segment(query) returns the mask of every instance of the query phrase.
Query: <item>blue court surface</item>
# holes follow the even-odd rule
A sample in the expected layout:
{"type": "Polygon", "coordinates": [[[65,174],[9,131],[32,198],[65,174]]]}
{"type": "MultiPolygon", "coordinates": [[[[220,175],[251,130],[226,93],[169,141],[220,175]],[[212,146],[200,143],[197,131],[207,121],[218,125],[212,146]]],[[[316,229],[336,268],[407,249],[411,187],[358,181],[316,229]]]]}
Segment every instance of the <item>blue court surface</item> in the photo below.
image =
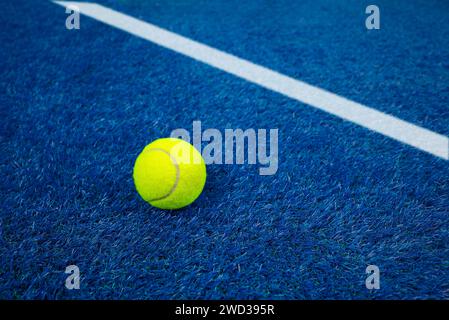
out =
{"type": "MultiPolygon", "coordinates": [[[[1,0],[0,31],[0,299],[449,299],[449,163],[448,159],[449,113],[449,2],[441,0],[392,1],[320,0],[287,1],[95,0],[98,6],[139,20],[137,32],[147,23],[223,53],[248,61],[250,80],[229,71],[229,61],[218,56],[223,69],[204,62],[195,46],[189,54],[178,53],[173,42],[164,46],[80,12],[80,29],[67,30],[65,5],[45,0],[1,0]],[[192,131],[192,121],[201,121],[203,129],[278,129],[278,169],[274,175],[260,175],[258,164],[208,164],[208,178],[203,193],[193,204],[181,210],[167,211],[152,207],[137,195],[132,176],[134,161],[145,145],[158,138],[168,136],[176,127],[192,131]],[[375,117],[372,129],[362,124],[369,120],[363,110],[355,106],[346,118],[301,101],[310,91],[291,93],[301,95],[298,99],[284,94],[283,82],[253,72],[257,65],[277,73],[295,85],[300,81],[317,88],[312,101],[323,101],[327,91],[396,120],[392,123],[412,128],[401,141],[402,131],[375,117]],[[365,8],[372,3],[380,7],[380,29],[367,30],[365,8]],[[66,288],[66,266],[77,265],[81,280],[79,290],[66,288]],[[379,268],[380,289],[366,288],[366,268],[372,264],[379,268]],[[267,81],[280,90],[262,84],[267,81]]],[[[338,113],[346,110],[328,100],[324,104],[338,113]]]]}

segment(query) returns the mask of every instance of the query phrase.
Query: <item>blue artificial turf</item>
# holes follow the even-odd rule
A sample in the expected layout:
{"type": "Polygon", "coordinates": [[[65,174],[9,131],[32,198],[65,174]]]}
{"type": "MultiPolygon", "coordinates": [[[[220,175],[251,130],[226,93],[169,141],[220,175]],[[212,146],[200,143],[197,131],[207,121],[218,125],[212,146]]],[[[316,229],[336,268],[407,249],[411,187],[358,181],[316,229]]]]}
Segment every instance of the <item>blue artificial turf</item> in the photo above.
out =
{"type": "MultiPolygon", "coordinates": [[[[195,299],[199,298],[348,299],[390,299],[449,298],[449,203],[448,162],[359,127],[82,16],[80,30],[66,31],[64,9],[47,1],[18,0],[13,2],[2,1],[0,40],[0,175],[0,299],[195,299]],[[208,165],[208,178],[204,192],[192,206],[170,213],[150,207],[135,192],[131,176],[134,159],[146,144],[179,128],[190,129],[194,120],[201,120],[204,128],[279,128],[279,170],[275,176],[259,176],[255,165],[208,165]],[[381,290],[370,291],[365,288],[365,267],[373,263],[381,268],[381,290]],[[81,290],[67,290],[64,286],[66,265],[76,264],[81,270],[81,290]]],[[[382,16],[381,30],[368,32],[364,27],[364,8],[371,3],[355,1],[254,1],[109,1],[100,3],[407,120],[449,136],[449,45],[448,4],[443,1],[378,1],[382,16]]]]}

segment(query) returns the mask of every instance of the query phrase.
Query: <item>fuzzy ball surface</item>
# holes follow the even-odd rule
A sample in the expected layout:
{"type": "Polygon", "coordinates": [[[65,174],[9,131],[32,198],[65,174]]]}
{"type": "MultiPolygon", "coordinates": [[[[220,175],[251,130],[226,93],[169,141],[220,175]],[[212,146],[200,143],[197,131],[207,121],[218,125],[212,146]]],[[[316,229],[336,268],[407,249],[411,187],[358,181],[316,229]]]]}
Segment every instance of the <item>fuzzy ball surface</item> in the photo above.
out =
{"type": "Polygon", "coordinates": [[[140,196],[146,201],[157,208],[164,209],[179,209],[189,205],[197,199],[203,190],[206,180],[206,168],[204,160],[199,152],[190,144],[181,139],[171,138],[162,138],[154,141],[145,147],[136,159],[133,172],[133,177],[136,188],[140,196]]]}

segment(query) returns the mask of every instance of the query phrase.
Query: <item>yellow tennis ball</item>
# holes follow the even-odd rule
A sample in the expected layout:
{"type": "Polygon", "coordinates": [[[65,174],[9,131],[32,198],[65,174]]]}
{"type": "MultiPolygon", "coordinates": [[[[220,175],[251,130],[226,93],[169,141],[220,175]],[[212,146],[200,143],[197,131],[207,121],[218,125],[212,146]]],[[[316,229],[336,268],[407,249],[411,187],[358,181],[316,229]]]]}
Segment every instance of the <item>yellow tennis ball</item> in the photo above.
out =
{"type": "Polygon", "coordinates": [[[140,196],[146,201],[157,208],[166,209],[178,209],[187,206],[196,200],[201,193],[205,184],[206,178],[206,168],[204,160],[200,153],[190,144],[182,140],[173,138],[162,138],[154,141],[145,147],[136,159],[133,172],[133,177],[136,189],[140,196]]]}

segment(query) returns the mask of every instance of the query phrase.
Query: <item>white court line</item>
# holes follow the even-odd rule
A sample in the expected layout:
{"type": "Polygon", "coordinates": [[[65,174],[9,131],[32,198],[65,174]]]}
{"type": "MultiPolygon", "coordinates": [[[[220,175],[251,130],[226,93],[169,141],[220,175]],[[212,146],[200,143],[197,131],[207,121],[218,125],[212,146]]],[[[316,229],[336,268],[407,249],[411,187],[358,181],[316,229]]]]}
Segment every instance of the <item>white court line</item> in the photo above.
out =
{"type": "Polygon", "coordinates": [[[92,18],[114,27],[182,54],[266,88],[354,123],[449,161],[449,138],[413,124],[350,100],[335,94],[287,76],[227,53],[163,29],[151,24],[94,3],[89,3],[65,1],[54,1],[55,3],[65,7],[72,6],[78,7],[81,13],[92,18]]]}

